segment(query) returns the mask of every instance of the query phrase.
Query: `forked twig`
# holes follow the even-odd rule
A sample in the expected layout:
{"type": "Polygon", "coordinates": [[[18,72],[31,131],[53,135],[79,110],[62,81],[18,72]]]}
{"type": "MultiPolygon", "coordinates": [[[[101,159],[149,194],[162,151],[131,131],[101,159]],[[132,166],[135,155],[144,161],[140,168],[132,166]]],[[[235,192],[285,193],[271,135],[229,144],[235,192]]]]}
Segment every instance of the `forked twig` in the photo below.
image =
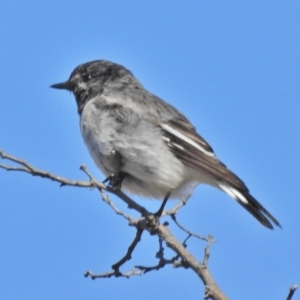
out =
{"type": "MultiPolygon", "coordinates": [[[[176,216],[172,214],[170,215],[172,219],[179,228],[188,234],[204,241],[208,241],[208,238],[201,236],[188,230],[181,225],[177,220],[176,216]]],[[[212,240],[212,242],[216,242],[216,240],[212,240]]]]}
{"type": "MultiPolygon", "coordinates": [[[[176,254],[170,261],[163,258],[163,250],[162,245],[157,255],[161,262],[159,268],[163,265],[168,264],[172,262],[175,267],[181,266],[192,269],[201,279],[205,286],[205,299],[225,300],[227,299],[214,281],[207,267],[207,262],[209,255],[209,250],[212,239],[208,238],[208,243],[205,252],[204,262],[201,264],[186,248],[186,241],[182,244],[176,239],[167,226],[159,223],[159,216],[149,213],[145,208],[134,201],[121,191],[108,186],[97,180],[90,174],[84,166],[80,168],[89,176],[90,181],[82,181],[70,180],[35,168],[25,161],[10,155],[0,150],[0,158],[8,160],[17,164],[17,166],[8,166],[0,163],[0,168],[10,171],[19,171],[51,180],[60,183],[60,186],[71,186],[87,188],[97,188],[100,192],[103,200],[119,215],[125,218],[131,226],[135,226],[137,230],[136,235],[127,252],[121,260],[112,266],[113,270],[109,272],[101,274],[96,274],[90,271],[85,272],[86,277],[90,276],[92,279],[99,278],[108,278],[113,276],[120,277],[124,277],[128,278],[134,275],[140,275],[147,272],[144,266],[139,270],[133,269],[126,273],[120,272],[119,268],[130,259],[133,252],[141,237],[143,231],[147,230],[150,234],[159,236],[160,240],[165,242],[167,246],[173,250],[176,254]],[[115,205],[104,192],[105,191],[114,194],[126,203],[128,207],[135,210],[143,216],[139,219],[135,219],[118,209],[115,205]]],[[[181,207],[188,201],[188,197],[169,211],[164,211],[161,215],[175,215],[181,207]]],[[[198,236],[185,229],[182,229],[190,235],[198,236]]]]}
{"type": "Polygon", "coordinates": [[[87,271],[84,275],[86,277],[90,276],[92,279],[101,278],[106,278],[114,276],[117,277],[126,277],[128,278],[133,275],[140,275],[143,273],[139,270],[137,270],[133,268],[130,272],[126,273],[124,273],[120,272],[120,267],[124,264],[131,259],[131,256],[135,248],[140,241],[142,236],[143,230],[139,229],[137,229],[136,235],[133,241],[129,247],[128,248],[127,252],[121,260],[114,264],[112,266],[113,271],[108,272],[103,274],[95,274],[91,271],[87,271]]]}

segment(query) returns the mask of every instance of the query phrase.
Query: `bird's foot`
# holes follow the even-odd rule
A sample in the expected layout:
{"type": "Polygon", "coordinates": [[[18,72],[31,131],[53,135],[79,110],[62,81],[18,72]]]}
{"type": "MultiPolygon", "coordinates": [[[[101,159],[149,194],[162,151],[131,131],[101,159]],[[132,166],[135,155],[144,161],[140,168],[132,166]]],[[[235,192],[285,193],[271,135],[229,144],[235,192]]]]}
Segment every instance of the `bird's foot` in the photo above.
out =
{"type": "Polygon", "coordinates": [[[110,186],[115,190],[121,190],[122,183],[125,177],[125,173],[121,172],[117,174],[112,174],[106,178],[103,182],[104,183],[108,182],[109,186],[110,186]]]}

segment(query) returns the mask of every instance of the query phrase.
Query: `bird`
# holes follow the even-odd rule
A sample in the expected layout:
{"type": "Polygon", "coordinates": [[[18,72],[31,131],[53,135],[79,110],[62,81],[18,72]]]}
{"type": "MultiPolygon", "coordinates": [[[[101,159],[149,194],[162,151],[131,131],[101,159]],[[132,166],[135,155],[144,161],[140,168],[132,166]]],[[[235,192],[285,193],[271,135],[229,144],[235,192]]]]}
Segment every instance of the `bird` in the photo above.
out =
{"type": "Polygon", "coordinates": [[[80,65],[75,68],[67,81],[51,85],[51,88],[66,90],[72,92],[76,100],[78,113],[80,117],[80,128],[83,139],[96,165],[110,181],[112,186],[133,194],[148,198],[164,199],[173,198],[181,199],[187,196],[199,184],[206,184],[223,191],[242,206],[264,226],[270,229],[274,229],[274,225],[282,227],[271,213],[251,195],[245,183],[218,159],[212,148],[204,138],[198,134],[194,125],[178,110],[174,107],[145,89],[132,72],[121,65],[105,60],[95,60],[80,65]]]}

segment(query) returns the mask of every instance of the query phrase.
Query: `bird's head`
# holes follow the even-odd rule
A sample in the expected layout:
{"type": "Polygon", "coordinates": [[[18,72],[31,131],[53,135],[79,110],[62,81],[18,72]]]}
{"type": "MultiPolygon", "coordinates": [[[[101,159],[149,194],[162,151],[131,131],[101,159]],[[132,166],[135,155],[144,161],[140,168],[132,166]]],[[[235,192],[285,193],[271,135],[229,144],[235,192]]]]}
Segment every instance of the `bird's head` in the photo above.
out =
{"type": "Polygon", "coordinates": [[[95,97],[103,93],[104,86],[108,83],[112,85],[117,89],[120,84],[120,89],[124,78],[133,77],[132,73],[126,69],[122,66],[108,61],[102,60],[96,60],[80,65],[74,69],[70,76],[68,80],[64,82],[51,85],[51,88],[67,90],[72,92],[75,96],[78,108],[78,111],[80,114],[86,102],[95,97]]]}

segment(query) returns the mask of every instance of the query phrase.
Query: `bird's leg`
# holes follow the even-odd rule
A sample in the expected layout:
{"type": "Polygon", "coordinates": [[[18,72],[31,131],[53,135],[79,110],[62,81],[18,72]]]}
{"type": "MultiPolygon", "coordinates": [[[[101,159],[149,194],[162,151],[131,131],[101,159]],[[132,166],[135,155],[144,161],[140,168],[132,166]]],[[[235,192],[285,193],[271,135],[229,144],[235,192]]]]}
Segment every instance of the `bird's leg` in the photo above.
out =
{"type": "Polygon", "coordinates": [[[155,214],[154,212],[155,217],[159,218],[162,214],[165,206],[171,194],[171,192],[168,192],[165,197],[159,209],[155,214]]]}
{"type": "Polygon", "coordinates": [[[120,190],[121,188],[122,183],[126,175],[126,173],[122,172],[120,172],[121,162],[121,157],[119,153],[116,149],[113,148],[111,151],[111,155],[114,157],[115,163],[115,172],[113,173],[104,180],[103,183],[107,182],[116,190],[120,190]]]}
{"type": "Polygon", "coordinates": [[[159,209],[156,213],[153,214],[149,214],[145,216],[146,218],[146,222],[147,228],[151,234],[156,234],[158,228],[160,223],[159,220],[163,212],[165,206],[171,194],[171,192],[168,192],[165,197],[159,209]]]}
{"type": "Polygon", "coordinates": [[[109,185],[113,187],[116,190],[120,190],[121,188],[122,183],[125,177],[126,177],[126,173],[120,172],[119,172],[117,177],[115,174],[112,174],[106,178],[106,179],[102,181],[104,183],[109,182],[109,185]]]}
{"type": "Polygon", "coordinates": [[[126,173],[120,172],[119,171],[118,175],[113,175],[111,178],[111,179],[110,183],[115,190],[120,190],[122,185],[122,183],[126,175],[126,173]]]}
{"type": "Polygon", "coordinates": [[[102,181],[102,183],[106,183],[109,182],[109,185],[113,175],[110,175],[102,181]]]}

